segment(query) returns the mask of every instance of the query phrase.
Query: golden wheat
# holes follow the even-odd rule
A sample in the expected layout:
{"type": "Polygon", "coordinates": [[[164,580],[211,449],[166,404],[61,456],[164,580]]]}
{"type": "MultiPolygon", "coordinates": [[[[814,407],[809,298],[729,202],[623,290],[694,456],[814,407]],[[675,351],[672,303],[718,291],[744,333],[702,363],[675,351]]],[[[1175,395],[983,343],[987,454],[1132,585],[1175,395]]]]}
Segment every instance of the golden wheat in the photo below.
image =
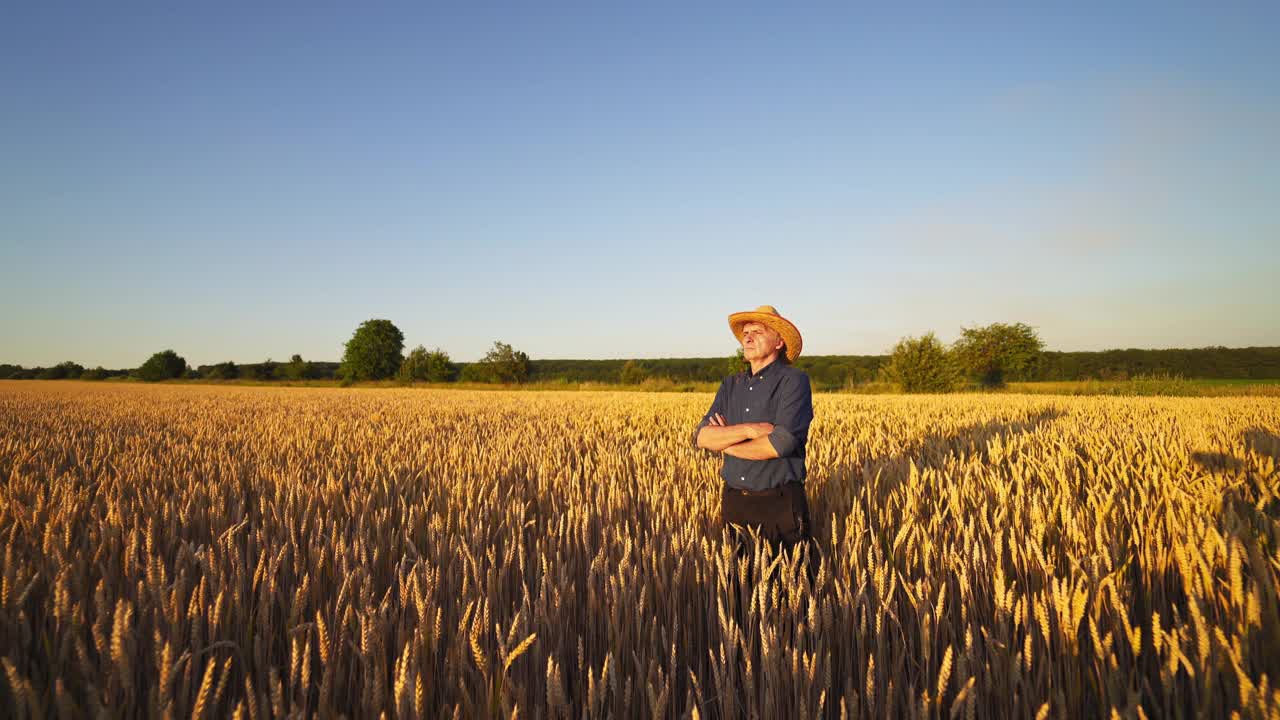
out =
{"type": "Polygon", "coordinates": [[[717,458],[689,446],[689,432],[711,399],[705,395],[202,387],[0,382],[0,705],[18,717],[134,716],[571,717],[995,717],[1280,717],[1280,400],[1273,398],[1135,398],[1024,396],[817,396],[809,446],[812,556],[778,556],[765,544],[737,555],[718,521],[717,458]]]}

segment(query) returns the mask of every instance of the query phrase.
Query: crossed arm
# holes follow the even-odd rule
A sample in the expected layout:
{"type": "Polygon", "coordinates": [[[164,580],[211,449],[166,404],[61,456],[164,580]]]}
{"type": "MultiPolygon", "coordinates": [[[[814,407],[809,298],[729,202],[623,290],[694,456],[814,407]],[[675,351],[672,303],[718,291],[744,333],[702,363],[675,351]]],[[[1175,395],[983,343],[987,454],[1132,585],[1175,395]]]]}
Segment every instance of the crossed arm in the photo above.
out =
{"type": "Polygon", "coordinates": [[[764,422],[729,425],[720,413],[714,413],[710,419],[710,423],[699,430],[697,437],[697,447],[748,460],[764,460],[778,457],[778,453],[767,436],[774,430],[773,424],[764,422]]]}

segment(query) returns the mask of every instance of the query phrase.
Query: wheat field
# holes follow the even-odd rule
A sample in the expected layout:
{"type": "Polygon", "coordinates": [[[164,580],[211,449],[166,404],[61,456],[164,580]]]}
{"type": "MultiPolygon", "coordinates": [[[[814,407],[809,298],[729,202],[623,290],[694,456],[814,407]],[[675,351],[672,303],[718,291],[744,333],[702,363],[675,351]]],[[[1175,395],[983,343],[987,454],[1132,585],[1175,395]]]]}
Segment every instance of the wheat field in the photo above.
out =
{"type": "Polygon", "coordinates": [[[816,535],[811,554],[775,556],[765,544],[737,553],[718,523],[717,458],[690,445],[690,432],[711,400],[704,394],[256,388],[0,382],[0,707],[14,717],[458,717],[593,718],[1030,717],[1280,717],[1280,399],[1002,396],[817,396],[809,446],[809,496],[816,535]]]}

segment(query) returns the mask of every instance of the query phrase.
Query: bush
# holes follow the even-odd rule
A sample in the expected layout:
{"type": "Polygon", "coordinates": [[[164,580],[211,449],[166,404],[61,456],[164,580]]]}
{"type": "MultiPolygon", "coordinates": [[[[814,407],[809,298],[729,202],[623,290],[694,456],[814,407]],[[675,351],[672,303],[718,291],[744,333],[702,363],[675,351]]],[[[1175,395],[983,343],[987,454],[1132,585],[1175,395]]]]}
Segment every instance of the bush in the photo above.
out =
{"type": "Polygon", "coordinates": [[[38,379],[56,380],[61,379],[78,379],[85,369],[78,364],[71,361],[66,361],[52,367],[41,370],[37,376],[38,379]]]}
{"type": "Polygon", "coordinates": [[[426,358],[427,352],[424,346],[419,345],[408,353],[404,358],[397,373],[396,380],[403,384],[409,384],[413,382],[426,380],[426,358]]]}
{"type": "Polygon", "coordinates": [[[343,378],[353,381],[386,379],[396,375],[403,361],[404,334],[387,319],[371,319],[361,324],[346,344],[340,372],[343,378]]]}
{"type": "Polygon", "coordinates": [[[154,382],[181,377],[188,367],[185,359],[178,355],[170,348],[152,355],[137,371],[138,378],[148,382],[154,382]]]}
{"type": "Polygon", "coordinates": [[[457,375],[457,367],[452,363],[448,354],[437,347],[434,351],[427,351],[424,346],[419,345],[410,352],[402,362],[398,377],[401,382],[408,383],[419,381],[439,383],[452,381],[457,375]]]}
{"type": "Polygon", "coordinates": [[[252,379],[262,381],[266,381],[274,379],[277,373],[278,364],[269,358],[265,362],[246,366],[247,375],[252,379]]]}
{"type": "Polygon", "coordinates": [[[490,368],[485,364],[478,362],[464,364],[460,369],[459,380],[466,383],[487,383],[495,381],[490,372],[490,368]]]}
{"type": "Polygon", "coordinates": [[[958,373],[952,358],[942,343],[930,332],[918,338],[902,338],[893,349],[888,362],[882,369],[886,379],[899,385],[905,393],[942,393],[954,391],[958,383],[958,373]]]}
{"type": "Polygon", "coordinates": [[[277,374],[282,376],[290,380],[300,380],[311,379],[315,374],[314,368],[310,362],[304,361],[302,357],[298,354],[294,354],[288,363],[282,366],[277,370],[277,374]]]}
{"type": "Polygon", "coordinates": [[[458,366],[452,362],[449,353],[437,348],[427,354],[427,381],[432,382],[452,382],[458,377],[458,366]]]}
{"type": "Polygon", "coordinates": [[[206,371],[205,377],[209,379],[228,380],[236,379],[241,375],[238,367],[233,361],[228,361],[215,364],[206,371]]]}
{"type": "Polygon", "coordinates": [[[104,367],[99,366],[92,369],[87,369],[82,372],[79,377],[80,380],[91,381],[100,381],[105,380],[108,376],[108,374],[104,367]]]}

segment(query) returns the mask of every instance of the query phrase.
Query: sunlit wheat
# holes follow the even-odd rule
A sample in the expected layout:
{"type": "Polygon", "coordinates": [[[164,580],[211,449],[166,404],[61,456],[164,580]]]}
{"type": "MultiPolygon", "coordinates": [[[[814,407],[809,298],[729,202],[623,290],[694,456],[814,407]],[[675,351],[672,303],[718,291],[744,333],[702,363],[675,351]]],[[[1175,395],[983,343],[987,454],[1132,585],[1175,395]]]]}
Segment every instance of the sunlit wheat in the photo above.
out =
{"type": "Polygon", "coordinates": [[[815,557],[777,558],[768,546],[735,555],[718,521],[717,458],[690,446],[690,431],[711,400],[706,395],[154,386],[7,382],[0,391],[0,705],[16,717],[327,717],[912,717],[1280,717],[1280,441],[1280,399],[1009,396],[816,396],[808,459],[815,557]]]}

